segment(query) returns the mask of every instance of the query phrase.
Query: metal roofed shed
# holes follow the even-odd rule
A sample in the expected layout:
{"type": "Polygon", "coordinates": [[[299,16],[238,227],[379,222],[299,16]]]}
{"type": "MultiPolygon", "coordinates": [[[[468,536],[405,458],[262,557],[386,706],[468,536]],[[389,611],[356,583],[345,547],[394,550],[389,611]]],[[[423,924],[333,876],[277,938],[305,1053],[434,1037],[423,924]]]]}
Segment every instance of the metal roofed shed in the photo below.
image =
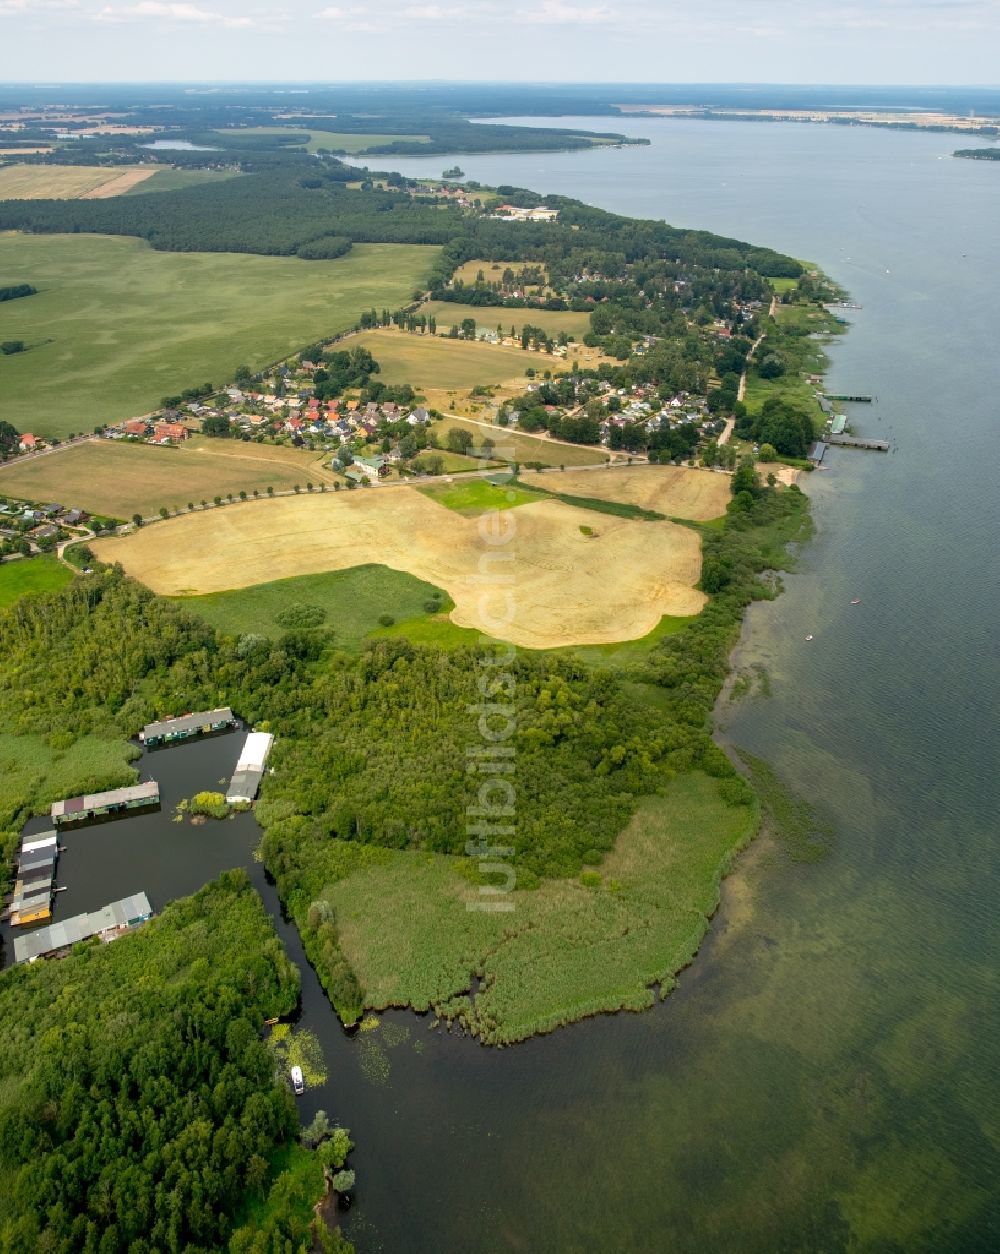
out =
{"type": "Polygon", "coordinates": [[[214,710],[190,713],[178,717],[155,721],[147,725],[140,734],[140,740],[150,747],[171,743],[223,730],[234,726],[236,721],[231,709],[226,706],[214,710]]]}
{"type": "Polygon", "coordinates": [[[14,961],[18,964],[66,949],[76,943],[92,936],[101,935],[110,940],[151,918],[152,909],[144,891],[122,899],[94,912],[81,914],[66,920],[36,930],[14,940],[14,961]]]}
{"type": "Polygon", "coordinates": [[[809,461],[816,465],[820,464],[823,460],[826,450],[826,444],[822,441],[816,441],[810,446],[807,456],[809,461]]]}
{"type": "Polygon", "coordinates": [[[847,422],[846,416],[841,414],[835,416],[832,422],[830,433],[834,435],[839,435],[844,433],[847,422]]]}
{"type": "Polygon", "coordinates": [[[228,789],[226,795],[226,801],[230,804],[242,803],[249,804],[256,798],[274,738],[270,733],[251,732],[247,736],[228,789]]]}
{"type": "Polygon", "coordinates": [[[123,817],[132,812],[159,805],[159,785],[155,780],[104,792],[57,801],[51,806],[51,816],[56,828],[76,825],[102,818],[123,817]]]}
{"type": "Polygon", "coordinates": [[[30,837],[25,837],[21,846],[21,854],[24,855],[28,853],[51,847],[56,847],[58,839],[56,832],[52,831],[51,832],[43,833],[30,837]]]}

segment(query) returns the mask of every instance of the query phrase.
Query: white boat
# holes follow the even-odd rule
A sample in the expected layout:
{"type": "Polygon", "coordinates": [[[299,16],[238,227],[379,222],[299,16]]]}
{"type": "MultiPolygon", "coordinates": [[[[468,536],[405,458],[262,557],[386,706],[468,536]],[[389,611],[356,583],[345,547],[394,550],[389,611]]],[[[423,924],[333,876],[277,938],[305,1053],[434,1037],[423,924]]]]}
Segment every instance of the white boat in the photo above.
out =
{"type": "Polygon", "coordinates": [[[302,1070],[298,1065],[290,1067],[290,1075],[292,1087],[295,1094],[300,1096],[304,1091],[304,1080],[302,1070]]]}

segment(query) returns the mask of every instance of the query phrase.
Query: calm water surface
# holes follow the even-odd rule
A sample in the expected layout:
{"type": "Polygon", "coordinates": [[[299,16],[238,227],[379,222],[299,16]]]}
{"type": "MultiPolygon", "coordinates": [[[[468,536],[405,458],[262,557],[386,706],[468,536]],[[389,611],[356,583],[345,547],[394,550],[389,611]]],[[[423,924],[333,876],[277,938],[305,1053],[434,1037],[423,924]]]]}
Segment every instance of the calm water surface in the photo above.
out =
{"type": "MultiPolygon", "coordinates": [[[[777,845],[758,843],[731,879],[709,941],[673,996],[650,1014],[602,1018],[502,1052],[432,1033],[427,1018],[388,1015],[397,1032],[348,1038],[340,1031],[250,850],[257,836],[252,818],[192,829],[156,816],[70,833],[65,866],[75,913],[144,887],[158,909],[226,865],[247,864],[304,976],[303,1018],[323,1039],[332,1078],[303,1099],[304,1116],[321,1106],[355,1131],[358,1192],[346,1229],[363,1251],[839,1251],[986,1251],[1000,1246],[997,964],[997,649],[997,478],[1000,168],[950,160],[951,138],[775,125],[630,122],[628,130],[654,138],[651,149],[461,159],[469,177],[571,194],[616,210],[749,238],[821,263],[862,303],[852,334],[835,346],[831,388],[878,394],[879,405],[854,410],[857,427],[892,439],[892,455],[838,453],[808,482],[818,529],[782,599],[753,611],[739,664],[766,666],[772,693],[727,712],[727,736],[770,759],[787,782],[816,803],[836,828],[834,850],[815,865],[792,864],[777,845]]],[[[140,764],[165,782],[168,803],[228,774],[240,744],[234,736],[153,754],[140,764]]],[[[436,175],[450,163],[439,158],[395,165],[436,175]]]]}
{"type": "MultiPolygon", "coordinates": [[[[595,153],[461,158],[468,178],[572,195],[617,211],[751,239],[821,263],[863,304],[851,334],[833,348],[832,390],[877,394],[879,405],[853,409],[857,428],[892,439],[892,455],[833,453],[829,470],[808,480],[818,530],[783,598],[753,612],[741,663],[766,665],[772,693],[728,712],[728,736],[767,757],[788,783],[817,803],[837,830],[832,854],[805,868],[760,845],[731,882],[710,941],[669,1002],[650,1015],[599,1020],[499,1055],[447,1043],[394,1067],[384,1104],[364,1120],[364,1218],[382,1250],[987,1250],[1000,1246],[1000,1064],[997,986],[998,786],[998,476],[1000,273],[1000,168],[950,159],[957,138],[767,124],[629,121],[653,146],[595,153]]],[[[440,175],[440,157],[393,167],[440,175]]]]}

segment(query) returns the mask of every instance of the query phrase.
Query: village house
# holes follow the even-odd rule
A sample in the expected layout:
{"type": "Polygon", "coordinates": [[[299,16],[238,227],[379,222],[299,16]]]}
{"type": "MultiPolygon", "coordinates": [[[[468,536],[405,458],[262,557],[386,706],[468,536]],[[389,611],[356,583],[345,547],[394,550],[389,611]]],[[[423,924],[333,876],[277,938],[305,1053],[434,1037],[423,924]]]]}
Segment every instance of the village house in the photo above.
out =
{"type": "Polygon", "coordinates": [[[123,427],[124,433],[128,436],[136,436],[145,437],[149,431],[149,423],[144,419],[130,419],[125,422],[123,427]]]}
{"type": "Polygon", "coordinates": [[[33,451],[40,446],[41,442],[31,433],[25,433],[20,436],[19,447],[20,451],[33,451]]]}
{"type": "Polygon", "coordinates": [[[165,422],[154,425],[153,438],[156,443],[166,443],[182,441],[188,437],[189,431],[183,424],[174,422],[165,422]]]}

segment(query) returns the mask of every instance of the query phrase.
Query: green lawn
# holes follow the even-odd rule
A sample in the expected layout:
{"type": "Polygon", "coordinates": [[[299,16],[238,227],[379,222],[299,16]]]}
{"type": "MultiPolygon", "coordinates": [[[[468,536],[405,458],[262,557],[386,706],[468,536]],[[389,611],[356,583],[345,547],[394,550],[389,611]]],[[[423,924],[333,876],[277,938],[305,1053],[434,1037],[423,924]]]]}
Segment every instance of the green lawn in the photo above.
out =
{"type": "Polygon", "coordinates": [[[544,495],[511,483],[494,484],[485,478],[476,477],[453,484],[419,488],[422,493],[447,508],[463,514],[476,515],[493,510],[503,510],[544,499],[544,495]]]}
{"type": "Polygon", "coordinates": [[[0,566],[0,609],[10,605],[27,593],[54,591],[62,587],[73,578],[73,573],[53,556],[43,555],[26,560],[4,561],[0,566]]]}
{"type": "MultiPolygon", "coordinates": [[[[578,342],[590,327],[590,314],[554,310],[475,306],[444,301],[429,301],[422,305],[418,313],[436,317],[439,333],[453,325],[460,325],[464,318],[473,318],[479,330],[495,331],[499,325],[508,336],[513,326],[519,336],[524,325],[534,326],[554,336],[564,333],[578,342]]],[[[488,281],[499,276],[490,270],[485,270],[488,281]]]]}
{"type": "Polygon", "coordinates": [[[211,182],[216,182],[238,176],[236,171],[228,171],[164,168],[129,190],[125,195],[135,195],[178,190],[211,182]]]}
{"type": "Polygon", "coordinates": [[[320,625],[331,630],[338,647],[358,648],[365,637],[380,627],[379,618],[388,614],[394,621],[390,629],[400,634],[409,634],[406,626],[414,620],[414,627],[434,613],[425,607],[435,599],[444,610],[451,607],[446,594],[411,575],[382,566],[368,565],[341,571],[295,577],[224,592],[177,599],[226,634],[258,633],[274,637],[289,628],[276,619],[281,612],[296,604],[321,609],[326,614],[320,625]]]}
{"type": "Polygon", "coordinates": [[[0,234],[0,270],[6,282],[30,282],[40,290],[34,297],[0,304],[0,340],[24,339],[30,350],[0,359],[0,412],[20,430],[59,436],[151,410],[165,396],[207,381],[219,386],[232,379],[237,365],[264,366],[311,342],[350,327],[364,308],[401,303],[422,282],[438,250],[430,247],[382,244],[357,246],[342,259],[319,261],[234,254],[157,252],[138,239],[91,235],[33,235],[0,234]]]}

